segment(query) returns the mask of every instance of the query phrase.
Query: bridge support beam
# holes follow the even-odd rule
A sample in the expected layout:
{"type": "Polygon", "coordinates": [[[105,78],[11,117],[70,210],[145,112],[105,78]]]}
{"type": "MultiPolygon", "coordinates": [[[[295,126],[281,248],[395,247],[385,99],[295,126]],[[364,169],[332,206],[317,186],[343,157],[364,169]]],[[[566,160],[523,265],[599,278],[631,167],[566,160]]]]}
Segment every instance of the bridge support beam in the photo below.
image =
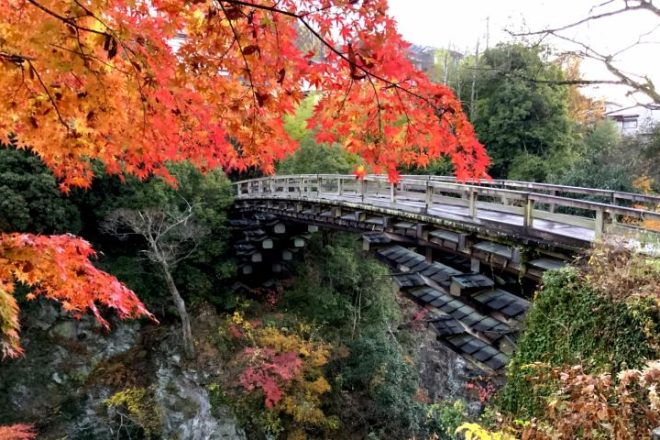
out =
{"type": "Polygon", "coordinates": [[[481,268],[481,262],[479,259],[475,258],[471,258],[470,261],[470,269],[472,273],[479,273],[481,268]]]}

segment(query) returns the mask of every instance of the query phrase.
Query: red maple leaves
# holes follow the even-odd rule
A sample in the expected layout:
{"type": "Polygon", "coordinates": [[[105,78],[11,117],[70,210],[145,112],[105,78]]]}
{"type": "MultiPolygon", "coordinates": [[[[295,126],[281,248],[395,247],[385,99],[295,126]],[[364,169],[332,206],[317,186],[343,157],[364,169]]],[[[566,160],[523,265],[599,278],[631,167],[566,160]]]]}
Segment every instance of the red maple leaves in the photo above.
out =
{"type": "Polygon", "coordinates": [[[267,408],[271,408],[281,400],[282,396],[281,385],[290,381],[299,374],[303,364],[302,361],[296,352],[291,352],[279,353],[270,348],[246,348],[243,353],[242,357],[250,363],[241,374],[239,379],[241,384],[248,392],[258,388],[263,391],[265,398],[264,404],[267,408]]]}
{"type": "Polygon", "coordinates": [[[22,352],[19,342],[19,334],[18,307],[13,294],[17,281],[32,288],[32,292],[28,296],[28,300],[41,296],[61,302],[64,309],[78,316],[90,310],[99,322],[107,328],[108,324],[99,311],[99,306],[107,307],[115,310],[120,318],[153,317],[135,295],[114,277],[94,267],[88,258],[96,255],[87,241],[69,235],[44,236],[28,234],[12,233],[14,234],[0,234],[0,350],[3,356],[17,356],[22,352]]]}
{"type": "Polygon", "coordinates": [[[36,433],[32,425],[22,424],[13,424],[15,425],[0,426],[0,439],[7,440],[31,440],[36,438],[36,433]]]}
{"type": "Polygon", "coordinates": [[[4,42],[0,57],[0,139],[14,132],[22,147],[33,150],[53,169],[65,187],[88,185],[92,177],[91,159],[103,161],[108,172],[145,177],[153,173],[168,177],[165,162],[188,160],[202,169],[217,167],[242,170],[253,166],[272,173],[276,161],[293,152],[298,145],[284,132],[282,116],[293,111],[306,93],[316,93],[320,98],[311,125],[318,130],[318,141],[349,143],[351,150],[363,157],[371,172],[386,171],[395,181],[397,165],[423,165],[443,154],[452,157],[458,178],[484,177],[488,159],[453,93],[445,86],[431,83],[406,57],[408,46],[397,32],[384,0],[357,1],[335,0],[201,0],[193,2],[162,0],[138,4],[121,0],[91,0],[71,4],[57,0],[7,0],[0,5],[0,40],[4,42]],[[300,35],[309,34],[315,43],[311,48],[300,48],[300,35]]]}
{"type": "MultiPolygon", "coordinates": [[[[271,174],[275,163],[298,147],[284,130],[283,116],[292,113],[307,92],[320,96],[310,123],[321,142],[338,142],[364,159],[365,166],[355,171],[359,178],[369,172],[387,172],[394,183],[398,178],[398,165],[423,165],[443,154],[452,158],[458,179],[483,178],[489,161],[453,93],[443,85],[433,84],[405,58],[407,48],[387,10],[387,0],[154,0],[148,3],[122,0],[90,0],[71,2],[56,0],[4,0],[0,5],[0,141],[17,140],[19,147],[33,151],[54,171],[65,191],[72,186],[88,186],[93,178],[92,163],[102,161],[107,172],[144,178],[155,174],[171,179],[164,164],[187,160],[202,170],[220,167],[230,171],[255,167],[271,174]],[[303,48],[299,40],[304,33],[312,36],[313,46],[303,48]]],[[[103,322],[96,304],[116,308],[121,316],[149,315],[134,295],[112,277],[95,269],[86,259],[93,254],[87,243],[71,237],[41,237],[22,234],[3,234],[0,239],[0,311],[3,354],[18,353],[17,308],[12,293],[16,280],[35,287],[35,294],[62,301],[66,309],[79,313],[90,310],[103,322]]]]}

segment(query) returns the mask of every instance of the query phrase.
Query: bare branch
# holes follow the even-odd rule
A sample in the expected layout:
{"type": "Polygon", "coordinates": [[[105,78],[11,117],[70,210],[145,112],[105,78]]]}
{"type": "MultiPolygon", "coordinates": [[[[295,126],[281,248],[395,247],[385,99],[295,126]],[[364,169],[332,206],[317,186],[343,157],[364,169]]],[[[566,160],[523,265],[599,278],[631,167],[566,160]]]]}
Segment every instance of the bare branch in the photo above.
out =
{"type": "MultiPolygon", "coordinates": [[[[660,17],[660,9],[654,5],[651,0],[623,0],[624,6],[616,10],[605,12],[599,14],[591,15],[582,19],[563,26],[535,31],[517,33],[506,30],[512,35],[518,37],[550,34],[559,32],[570,29],[589,22],[618,15],[627,12],[635,10],[647,10],[660,17]]],[[[610,0],[602,3],[594,8],[593,7],[591,12],[596,9],[614,2],[610,0]]]]}
{"type": "Polygon", "coordinates": [[[562,31],[568,30],[589,22],[599,20],[637,10],[648,11],[660,18],[660,8],[654,5],[652,0],[607,0],[592,8],[589,16],[582,19],[563,26],[527,32],[517,32],[507,31],[512,37],[520,37],[539,36],[541,41],[547,37],[553,37],[575,46],[580,50],[572,52],[583,58],[591,59],[602,63],[605,67],[616,79],[610,80],[563,80],[553,81],[529,79],[538,82],[551,83],[561,85],[585,85],[608,84],[625,86],[631,89],[628,95],[639,92],[647,96],[656,104],[660,104],[660,92],[656,89],[655,85],[648,76],[627,72],[617,65],[615,58],[625,52],[642,44],[660,44],[653,41],[645,41],[644,38],[660,29],[660,24],[655,25],[651,30],[640,34],[635,42],[624,47],[613,53],[606,54],[601,52],[594,47],[582,41],[561,34],[562,31]],[[613,10],[594,14],[594,10],[610,5],[616,2],[624,3],[620,8],[613,10]]]}
{"type": "Polygon", "coordinates": [[[77,29],[105,36],[110,34],[106,33],[108,32],[101,31],[78,25],[76,21],[72,18],[66,17],[59,14],[47,8],[41,4],[34,0],[28,0],[28,2],[40,9],[49,15],[77,29]]]}
{"type": "Polygon", "coordinates": [[[140,210],[118,209],[106,217],[101,226],[102,231],[123,240],[131,236],[140,236],[147,242],[148,248],[142,251],[148,258],[154,262],[172,267],[191,256],[202,238],[208,234],[208,230],[194,221],[192,207],[189,205],[183,212],[177,209],[167,211],[162,209],[144,209],[140,210]]]}
{"type": "Polygon", "coordinates": [[[373,72],[360,64],[353,61],[346,55],[325,39],[305,18],[308,14],[306,13],[300,14],[282,9],[272,6],[252,3],[248,1],[236,0],[218,0],[219,3],[226,3],[241,6],[245,6],[268,11],[297,19],[308,31],[326,47],[343,61],[353,68],[360,71],[370,78],[375,79],[386,84],[387,88],[395,88],[426,103],[437,110],[437,106],[427,97],[425,97],[409,89],[387,79],[373,72]]]}

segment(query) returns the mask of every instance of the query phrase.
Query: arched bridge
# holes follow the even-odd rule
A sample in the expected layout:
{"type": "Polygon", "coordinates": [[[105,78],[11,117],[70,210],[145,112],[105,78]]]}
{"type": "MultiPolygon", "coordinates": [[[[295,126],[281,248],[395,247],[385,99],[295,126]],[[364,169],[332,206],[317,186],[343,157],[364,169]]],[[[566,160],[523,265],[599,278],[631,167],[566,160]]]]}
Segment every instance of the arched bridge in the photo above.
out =
{"type": "Polygon", "coordinates": [[[403,176],[397,184],[390,184],[385,176],[371,175],[360,181],[353,175],[315,175],[268,176],[234,183],[236,216],[229,222],[238,231],[234,245],[242,275],[250,275],[249,282],[267,281],[286,271],[288,264],[319,226],[362,233],[364,246],[392,267],[392,278],[401,292],[429,312],[426,321],[447,348],[471,362],[477,372],[502,372],[514,349],[523,318],[530,306],[530,298],[544,270],[560,267],[578,250],[588,246],[595,240],[609,236],[626,238],[631,245],[644,246],[647,251],[658,252],[660,232],[651,229],[660,223],[660,197],[614,191],[515,181],[492,181],[464,184],[447,177],[423,176],[403,176]]]}
{"type": "Polygon", "coordinates": [[[458,183],[451,177],[404,175],[397,184],[389,183],[385,176],[371,174],[361,181],[352,175],[334,175],[317,174],[266,177],[242,181],[234,183],[237,202],[245,207],[254,208],[313,224],[338,226],[350,229],[389,231],[399,223],[414,223],[421,238],[438,227],[454,234],[474,234],[501,242],[516,244],[529,244],[572,251],[584,247],[605,236],[615,236],[646,242],[649,237],[660,236],[648,226],[653,222],[660,225],[660,212],[655,211],[660,204],[660,197],[640,194],[538,183],[502,180],[484,181],[477,184],[458,183]]]}

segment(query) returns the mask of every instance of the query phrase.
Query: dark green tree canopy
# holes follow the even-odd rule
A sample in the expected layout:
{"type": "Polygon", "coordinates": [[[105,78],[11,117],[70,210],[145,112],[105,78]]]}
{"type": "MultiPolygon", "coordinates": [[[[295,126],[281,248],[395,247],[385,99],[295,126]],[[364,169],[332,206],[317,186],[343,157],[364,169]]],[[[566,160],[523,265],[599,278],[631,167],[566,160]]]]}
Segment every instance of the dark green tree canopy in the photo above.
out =
{"type": "MultiPolygon", "coordinates": [[[[528,48],[518,45],[499,45],[484,52],[479,62],[479,74],[476,81],[476,109],[473,122],[481,142],[485,144],[494,164],[489,172],[496,178],[508,177],[543,179],[548,170],[518,170],[517,175],[509,176],[510,171],[517,171],[515,165],[521,166],[513,160],[523,153],[555,161],[569,154],[573,140],[572,134],[573,126],[568,110],[568,92],[566,87],[544,82],[564,79],[561,68],[547,60],[547,53],[541,48],[528,48]]],[[[544,162],[536,160],[536,164],[544,162]]]]}
{"type": "Polygon", "coordinates": [[[0,144],[0,231],[15,231],[39,233],[77,233],[81,227],[80,215],[76,206],[64,195],[60,192],[55,178],[38,157],[30,153],[0,144]]]}

